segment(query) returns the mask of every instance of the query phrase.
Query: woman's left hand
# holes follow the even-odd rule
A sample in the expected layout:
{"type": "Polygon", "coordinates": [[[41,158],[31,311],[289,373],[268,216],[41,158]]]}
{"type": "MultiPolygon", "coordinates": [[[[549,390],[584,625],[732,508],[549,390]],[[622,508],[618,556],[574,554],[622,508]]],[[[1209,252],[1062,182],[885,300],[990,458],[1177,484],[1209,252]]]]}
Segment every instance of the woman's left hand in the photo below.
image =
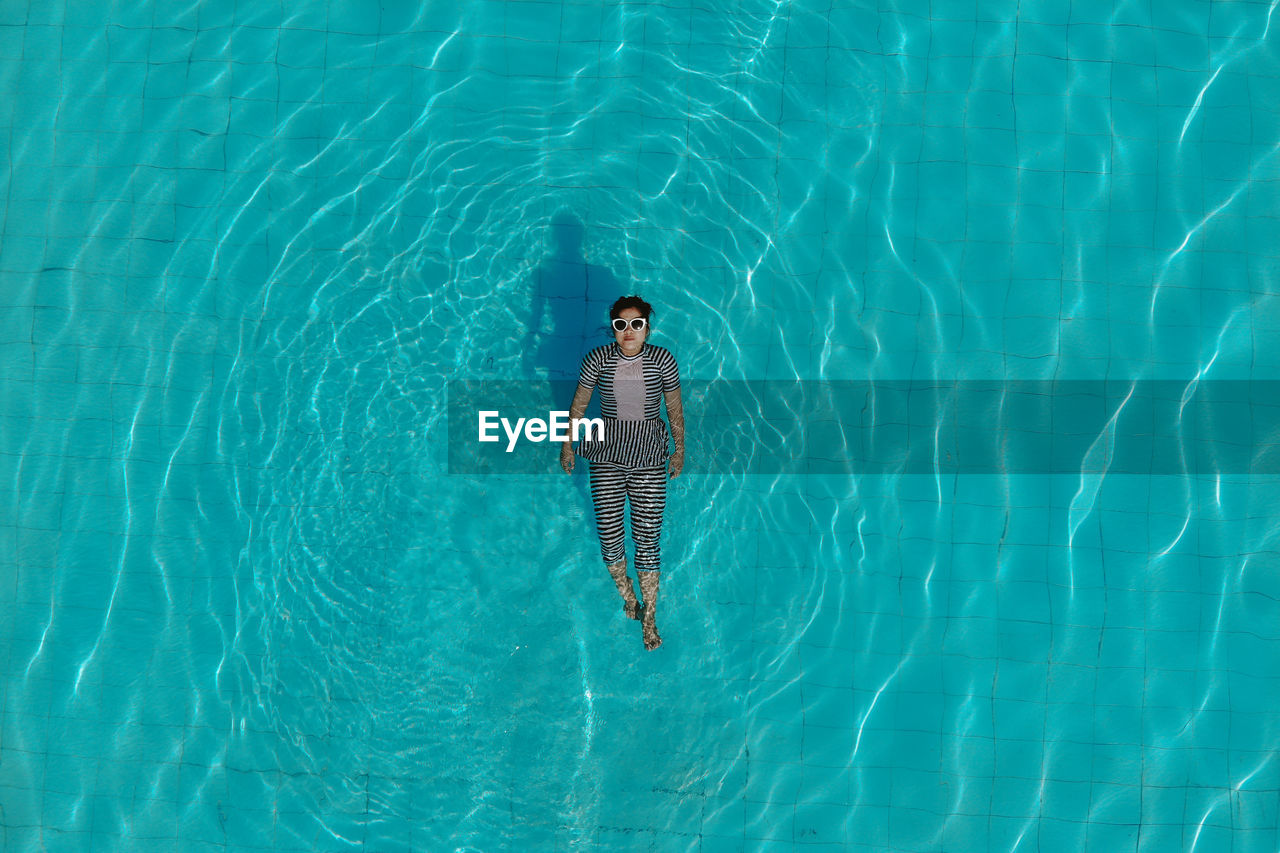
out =
{"type": "Polygon", "coordinates": [[[681,474],[684,462],[684,449],[679,449],[670,457],[669,464],[669,476],[672,480],[681,474]]]}

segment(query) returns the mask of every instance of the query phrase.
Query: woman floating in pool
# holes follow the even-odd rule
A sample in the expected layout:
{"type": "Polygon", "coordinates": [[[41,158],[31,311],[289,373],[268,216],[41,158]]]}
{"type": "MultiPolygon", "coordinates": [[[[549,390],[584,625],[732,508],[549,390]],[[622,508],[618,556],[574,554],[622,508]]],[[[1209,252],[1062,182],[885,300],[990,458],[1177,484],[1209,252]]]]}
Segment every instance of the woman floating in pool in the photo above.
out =
{"type": "MultiPolygon", "coordinates": [[[[668,474],[672,479],[681,473],[684,460],[684,425],[677,364],[667,349],[645,343],[651,331],[652,306],[636,296],[626,296],[616,301],[609,311],[615,342],[589,351],[582,363],[579,384],[571,406],[570,421],[583,417],[595,387],[601,391],[601,411],[605,424],[603,440],[581,440],[577,453],[590,461],[589,476],[603,559],[623,599],[626,616],[642,621],[645,649],[654,650],[662,643],[655,622],[660,570],[659,545],[668,474]],[[623,504],[630,499],[636,568],[644,601],[638,602],[627,569],[624,538],[623,504]],[[675,451],[668,455],[668,432],[659,410],[665,397],[675,451]]],[[[574,452],[568,441],[561,448],[561,466],[567,474],[574,470],[574,452]]]]}

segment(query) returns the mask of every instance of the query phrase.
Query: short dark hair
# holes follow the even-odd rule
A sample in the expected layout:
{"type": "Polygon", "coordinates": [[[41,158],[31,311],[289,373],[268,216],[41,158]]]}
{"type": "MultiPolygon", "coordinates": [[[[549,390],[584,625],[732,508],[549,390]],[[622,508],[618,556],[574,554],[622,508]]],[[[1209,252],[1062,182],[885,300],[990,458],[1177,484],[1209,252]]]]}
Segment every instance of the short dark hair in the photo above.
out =
{"type": "Polygon", "coordinates": [[[631,308],[637,309],[645,320],[649,322],[652,312],[652,306],[636,295],[621,297],[612,306],[609,313],[611,321],[620,317],[621,311],[631,308]]]}

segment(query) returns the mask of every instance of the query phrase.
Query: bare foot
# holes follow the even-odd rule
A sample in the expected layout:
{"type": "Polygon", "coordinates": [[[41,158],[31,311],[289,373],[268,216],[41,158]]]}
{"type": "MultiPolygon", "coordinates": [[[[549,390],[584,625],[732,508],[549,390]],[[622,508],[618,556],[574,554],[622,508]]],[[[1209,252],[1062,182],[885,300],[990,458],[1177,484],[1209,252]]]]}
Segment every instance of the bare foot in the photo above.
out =
{"type": "Polygon", "coordinates": [[[655,650],[661,645],[662,640],[657,631],[655,621],[655,616],[652,608],[647,607],[642,610],[642,624],[644,643],[646,650],[655,650]]]}
{"type": "Polygon", "coordinates": [[[637,600],[631,580],[627,573],[626,559],[606,567],[614,580],[620,594],[624,601],[624,613],[628,618],[640,620],[642,608],[637,600]]]}
{"type": "Polygon", "coordinates": [[[653,650],[658,648],[662,642],[656,628],[655,620],[660,578],[659,570],[646,570],[639,572],[639,579],[644,601],[641,620],[642,624],[644,644],[647,650],[653,650]]]}

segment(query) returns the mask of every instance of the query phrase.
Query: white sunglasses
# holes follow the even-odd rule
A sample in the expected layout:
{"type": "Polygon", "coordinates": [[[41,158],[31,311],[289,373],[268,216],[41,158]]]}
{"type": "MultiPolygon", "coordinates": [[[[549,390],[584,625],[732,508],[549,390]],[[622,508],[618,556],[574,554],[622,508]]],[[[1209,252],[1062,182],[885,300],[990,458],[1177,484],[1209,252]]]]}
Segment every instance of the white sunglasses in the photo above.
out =
{"type": "MultiPolygon", "coordinates": [[[[644,329],[647,323],[646,318],[634,318],[629,321],[630,328],[635,331],[639,331],[644,329]]],[[[624,332],[628,327],[628,320],[621,318],[617,318],[612,321],[612,328],[617,332],[624,332]]]]}

